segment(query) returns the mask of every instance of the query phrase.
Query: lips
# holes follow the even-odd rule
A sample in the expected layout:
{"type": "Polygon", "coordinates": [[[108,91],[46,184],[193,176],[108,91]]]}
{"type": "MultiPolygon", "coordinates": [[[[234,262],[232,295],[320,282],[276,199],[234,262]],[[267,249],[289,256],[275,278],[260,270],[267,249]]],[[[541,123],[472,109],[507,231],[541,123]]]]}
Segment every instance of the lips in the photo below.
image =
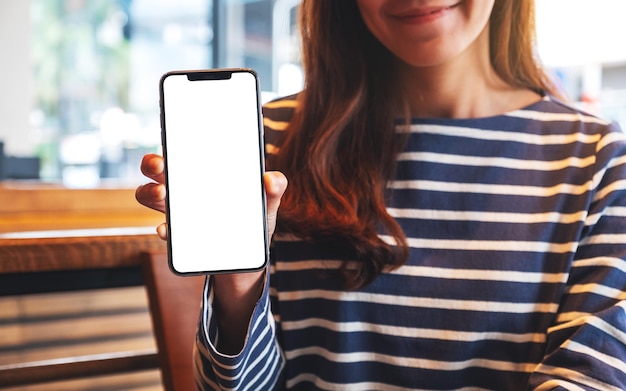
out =
{"type": "Polygon", "coordinates": [[[406,22],[424,22],[435,19],[443,15],[448,11],[458,6],[461,3],[457,3],[449,6],[423,7],[415,8],[408,10],[401,11],[396,13],[392,13],[391,16],[401,21],[406,22]]]}

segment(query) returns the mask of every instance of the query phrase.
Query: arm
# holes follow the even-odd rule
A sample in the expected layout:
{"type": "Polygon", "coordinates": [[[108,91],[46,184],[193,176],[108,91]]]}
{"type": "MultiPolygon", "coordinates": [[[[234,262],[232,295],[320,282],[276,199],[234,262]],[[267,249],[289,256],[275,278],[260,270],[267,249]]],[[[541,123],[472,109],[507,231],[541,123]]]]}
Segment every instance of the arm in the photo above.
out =
{"type": "Polygon", "coordinates": [[[202,390],[220,390],[224,389],[233,390],[241,389],[272,390],[279,384],[279,379],[285,361],[276,340],[274,320],[270,310],[268,277],[263,287],[263,292],[253,309],[252,315],[245,320],[244,340],[241,349],[234,354],[227,354],[220,351],[223,335],[219,319],[221,315],[216,312],[214,279],[210,278],[205,287],[199,330],[196,341],[196,347],[194,355],[197,386],[202,390]]]}
{"type": "Polygon", "coordinates": [[[609,134],[603,141],[604,146],[598,154],[598,163],[602,166],[596,169],[595,186],[588,216],[571,269],[570,274],[554,325],[549,331],[545,358],[530,379],[530,388],[537,390],[626,390],[626,184],[626,145],[622,135],[609,134]],[[623,140],[607,142],[612,137],[623,140]]]}
{"type": "MultiPolygon", "coordinates": [[[[268,369],[274,372],[265,374],[261,382],[269,387],[275,383],[282,367],[282,358],[275,342],[273,320],[270,315],[267,281],[264,277],[266,271],[261,272],[217,275],[207,279],[202,311],[202,317],[196,344],[196,371],[199,386],[203,389],[220,389],[217,383],[223,384],[229,388],[248,385],[260,377],[258,368],[249,375],[247,366],[254,364],[249,362],[250,354],[259,355],[256,348],[259,344],[270,345],[262,351],[268,354],[276,364],[268,369]],[[249,340],[254,342],[252,347],[244,343],[249,340]]],[[[155,181],[139,187],[136,192],[136,199],[143,205],[165,213],[165,194],[163,164],[161,156],[150,154],[144,157],[141,165],[142,173],[155,181]]],[[[264,177],[267,201],[269,237],[273,235],[280,200],[287,186],[286,178],[279,172],[267,172],[264,177]]],[[[163,223],[156,231],[165,240],[167,231],[163,223]]]]}

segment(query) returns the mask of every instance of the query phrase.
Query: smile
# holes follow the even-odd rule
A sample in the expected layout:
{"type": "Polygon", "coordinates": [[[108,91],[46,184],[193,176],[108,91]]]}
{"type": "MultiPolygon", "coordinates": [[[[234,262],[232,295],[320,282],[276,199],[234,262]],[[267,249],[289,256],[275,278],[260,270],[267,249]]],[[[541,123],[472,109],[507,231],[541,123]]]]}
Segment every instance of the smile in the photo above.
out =
{"type": "Polygon", "coordinates": [[[433,7],[412,9],[394,14],[392,14],[392,17],[401,22],[406,23],[424,23],[429,22],[435,20],[444,15],[449,11],[459,6],[460,2],[450,6],[442,7],[433,7]]]}

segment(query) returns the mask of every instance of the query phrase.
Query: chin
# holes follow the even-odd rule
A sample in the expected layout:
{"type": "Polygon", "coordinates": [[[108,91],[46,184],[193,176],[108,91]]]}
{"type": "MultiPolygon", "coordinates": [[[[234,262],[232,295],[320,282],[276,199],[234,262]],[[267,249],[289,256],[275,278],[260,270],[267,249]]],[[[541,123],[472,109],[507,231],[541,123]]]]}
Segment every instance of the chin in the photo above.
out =
{"type": "Polygon", "coordinates": [[[449,61],[449,59],[443,58],[439,58],[435,56],[423,58],[422,56],[418,57],[400,58],[400,61],[406,66],[413,68],[431,68],[439,66],[444,64],[449,61]]]}
{"type": "MultiPolygon", "coordinates": [[[[421,67],[425,68],[434,67],[448,63],[449,63],[462,54],[455,50],[421,50],[416,48],[411,51],[407,50],[403,50],[402,53],[398,52],[393,53],[403,63],[412,67],[421,67]]],[[[452,49],[449,46],[448,49],[452,49]]]]}

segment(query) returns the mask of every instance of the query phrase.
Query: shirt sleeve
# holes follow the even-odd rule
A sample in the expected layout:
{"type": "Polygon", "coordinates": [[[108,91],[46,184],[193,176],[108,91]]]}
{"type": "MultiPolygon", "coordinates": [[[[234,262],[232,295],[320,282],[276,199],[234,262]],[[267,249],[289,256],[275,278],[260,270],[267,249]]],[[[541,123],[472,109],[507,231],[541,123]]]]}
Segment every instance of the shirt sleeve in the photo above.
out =
{"type": "Polygon", "coordinates": [[[244,389],[264,391],[276,389],[284,363],[284,359],[280,348],[277,342],[275,322],[270,309],[269,288],[269,273],[268,271],[264,289],[261,297],[254,309],[248,328],[246,339],[242,351],[235,355],[227,355],[218,351],[219,332],[213,310],[213,291],[212,278],[207,278],[204,290],[201,314],[194,352],[194,367],[197,385],[199,390],[237,390],[244,389]]]}
{"type": "Polygon", "coordinates": [[[623,133],[618,129],[603,138],[598,145],[597,160],[594,177],[591,186],[589,203],[590,207],[571,268],[569,277],[554,325],[548,331],[546,356],[530,379],[530,388],[536,390],[626,390],[626,184],[626,146],[623,133]]]}

